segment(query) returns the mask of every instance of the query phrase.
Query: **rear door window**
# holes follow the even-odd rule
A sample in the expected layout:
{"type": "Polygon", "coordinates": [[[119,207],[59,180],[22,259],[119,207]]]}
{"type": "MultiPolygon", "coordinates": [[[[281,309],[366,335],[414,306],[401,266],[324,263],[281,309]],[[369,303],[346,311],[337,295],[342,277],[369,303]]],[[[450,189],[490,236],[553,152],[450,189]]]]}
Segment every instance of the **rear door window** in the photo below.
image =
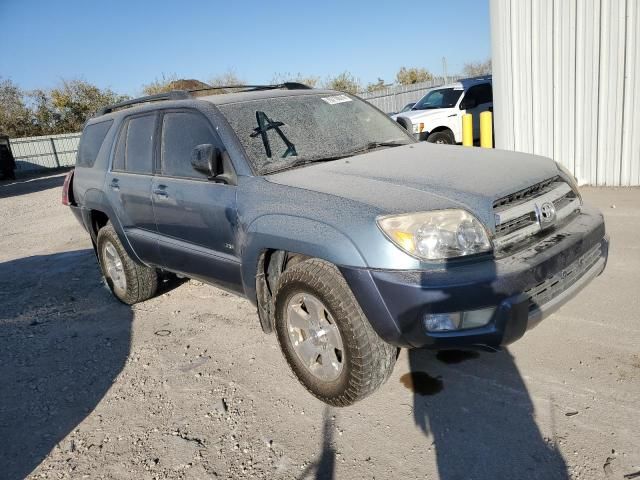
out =
{"type": "Polygon", "coordinates": [[[205,174],[195,171],[191,165],[191,155],[195,146],[203,144],[212,144],[219,147],[217,139],[207,119],[199,113],[179,111],[180,112],[168,112],[164,114],[162,124],[161,157],[161,170],[163,175],[190,178],[206,178],[205,174]]]}
{"type": "Polygon", "coordinates": [[[492,88],[490,84],[483,84],[474,86],[469,89],[465,97],[465,99],[475,98],[476,102],[476,105],[486,104],[492,102],[492,88]]]}
{"type": "Polygon", "coordinates": [[[109,120],[103,122],[91,124],[86,126],[82,134],[81,141],[79,146],[76,164],[77,166],[86,167],[93,167],[101,147],[108,132],[114,120],[109,120]]]}
{"type": "Polygon", "coordinates": [[[124,167],[127,172],[136,173],[151,174],[153,170],[153,155],[154,139],[156,127],[156,114],[130,118],[126,130],[126,139],[124,167]]]}

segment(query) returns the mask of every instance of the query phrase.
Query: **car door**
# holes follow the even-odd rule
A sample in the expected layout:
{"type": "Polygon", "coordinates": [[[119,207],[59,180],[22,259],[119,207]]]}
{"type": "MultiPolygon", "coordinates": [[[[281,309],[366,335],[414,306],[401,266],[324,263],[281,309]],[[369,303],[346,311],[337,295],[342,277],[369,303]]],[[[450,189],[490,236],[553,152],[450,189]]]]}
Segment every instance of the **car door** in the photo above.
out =
{"type": "Polygon", "coordinates": [[[196,145],[211,144],[223,151],[223,146],[208,119],[196,110],[168,110],[162,113],[159,149],[159,162],[152,186],[152,199],[163,265],[170,270],[217,284],[241,292],[240,262],[236,249],[235,235],[236,227],[236,187],[208,179],[206,175],[195,170],[191,165],[191,153],[196,145]]]}
{"type": "Polygon", "coordinates": [[[473,117],[473,139],[479,139],[480,135],[480,112],[492,110],[492,87],[490,83],[484,83],[470,87],[465,94],[461,102],[461,109],[467,110],[461,113],[470,113],[473,117]],[[471,99],[475,105],[471,108],[464,108],[471,99]]]}
{"type": "Polygon", "coordinates": [[[105,191],[129,242],[140,259],[146,263],[157,264],[160,259],[155,220],[151,198],[154,158],[154,146],[156,135],[158,114],[152,113],[128,117],[122,125],[116,145],[111,168],[106,177],[105,191]]]}

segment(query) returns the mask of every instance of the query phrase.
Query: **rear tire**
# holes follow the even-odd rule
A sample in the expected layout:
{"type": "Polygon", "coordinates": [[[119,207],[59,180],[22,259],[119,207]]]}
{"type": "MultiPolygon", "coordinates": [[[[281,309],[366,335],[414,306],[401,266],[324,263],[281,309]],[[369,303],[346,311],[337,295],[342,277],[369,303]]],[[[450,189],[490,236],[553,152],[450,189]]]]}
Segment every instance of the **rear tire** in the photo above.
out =
{"type": "Polygon", "coordinates": [[[430,143],[443,144],[454,144],[453,136],[450,132],[446,131],[439,131],[430,134],[427,138],[426,141],[430,143]]]}
{"type": "Polygon", "coordinates": [[[301,383],[312,394],[324,402],[336,406],[348,406],[377,390],[389,377],[392,372],[397,355],[397,349],[383,341],[372,328],[343,277],[334,265],[318,259],[310,259],[295,265],[283,273],[275,293],[275,328],[280,346],[289,365],[301,383]],[[316,318],[316,328],[296,328],[305,321],[312,325],[316,318]],[[321,312],[318,316],[313,312],[321,312]]]}
{"type": "Polygon", "coordinates": [[[97,248],[100,266],[106,283],[116,298],[126,304],[131,305],[151,298],[156,292],[158,284],[158,277],[156,269],[139,264],[129,257],[111,223],[111,222],[99,230],[97,238],[97,248]]]}

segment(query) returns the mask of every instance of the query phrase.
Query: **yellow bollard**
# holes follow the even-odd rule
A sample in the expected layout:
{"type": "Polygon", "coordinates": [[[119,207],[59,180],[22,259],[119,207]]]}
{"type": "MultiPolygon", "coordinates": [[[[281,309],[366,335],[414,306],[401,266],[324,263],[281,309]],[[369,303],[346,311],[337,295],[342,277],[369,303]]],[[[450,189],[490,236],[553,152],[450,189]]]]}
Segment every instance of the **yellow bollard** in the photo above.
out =
{"type": "Polygon", "coordinates": [[[482,148],[493,148],[492,112],[488,111],[480,112],[480,143],[482,148]]]}
{"type": "Polygon", "coordinates": [[[473,118],[472,114],[464,114],[462,117],[462,133],[463,143],[462,141],[463,146],[469,146],[469,147],[473,146],[473,118]]]}

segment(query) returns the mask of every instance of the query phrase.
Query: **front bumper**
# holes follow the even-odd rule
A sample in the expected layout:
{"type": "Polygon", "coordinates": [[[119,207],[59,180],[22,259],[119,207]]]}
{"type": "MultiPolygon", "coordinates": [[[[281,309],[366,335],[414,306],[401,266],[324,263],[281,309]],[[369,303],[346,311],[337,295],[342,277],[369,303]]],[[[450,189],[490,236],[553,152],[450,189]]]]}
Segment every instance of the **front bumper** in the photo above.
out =
{"type": "Polygon", "coordinates": [[[604,270],[608,255],[609,242],[601,212],[584,206],[582,211],[569,223],[547,235],[538,242],[506,258],[459,260],[438,264],[428,270],[410,271],[375,270],[341,267],[343,274],[365,314],[378,334],[390,344],[405,347],[422,347],[438,349],[467,348],[497,348],[513,342],[573,297],[587,284],[604,270]],[[470,329],[441,332],[427,332],[423,325],[424,316],[431,313],[445,313],[480,309],[496,306],[496,312],[487,326],[470,329]]]}

